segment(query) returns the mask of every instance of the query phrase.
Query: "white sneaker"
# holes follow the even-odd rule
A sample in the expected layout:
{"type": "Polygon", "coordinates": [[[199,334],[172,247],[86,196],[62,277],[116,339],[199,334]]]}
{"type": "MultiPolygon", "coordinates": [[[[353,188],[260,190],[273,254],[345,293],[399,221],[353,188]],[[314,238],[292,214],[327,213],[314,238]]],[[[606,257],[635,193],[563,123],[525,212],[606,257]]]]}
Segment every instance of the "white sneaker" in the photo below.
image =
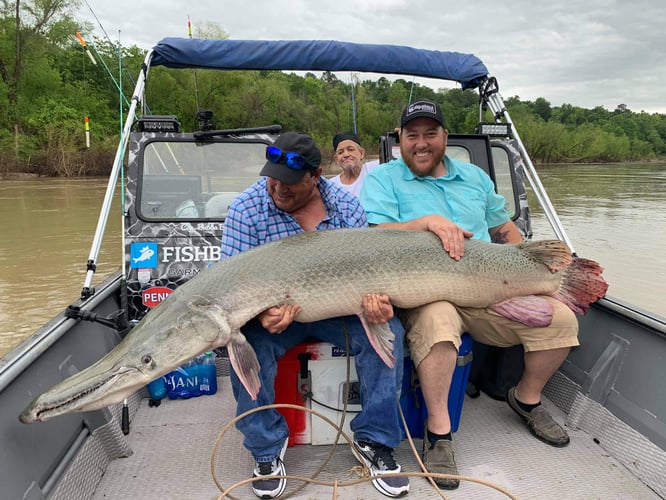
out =
{"type": "Polygon", "coordinates": [[[284,493],[287,483],[286,478],[273,478],[270,476],[275,476],[286,475],[286,470],[283,462],[283,458],[288,444],[288,437],[284,443],[279,455],[269,462],[256,462],[253,473],[253,477],[265,477],[266,479],[257,480],[252,482],[252,488],[255,495],[262,499],[270,499],[277,498],[284,493]]]}
{"type": "Polygon", "coordinates": [[[369,469],[370,473],[374,478],[372,482],[376,489],[381,493],[390,497],[400,497],[409,493],[409,478],[405,476],[385,477],[384,474],[401,472],[401,466],[395,462],[393,455],[393,449],[382,445],[372,443],[360,442],[354,440],[351,448],[352,452],[359,462],[363,464],[369,469]]]}

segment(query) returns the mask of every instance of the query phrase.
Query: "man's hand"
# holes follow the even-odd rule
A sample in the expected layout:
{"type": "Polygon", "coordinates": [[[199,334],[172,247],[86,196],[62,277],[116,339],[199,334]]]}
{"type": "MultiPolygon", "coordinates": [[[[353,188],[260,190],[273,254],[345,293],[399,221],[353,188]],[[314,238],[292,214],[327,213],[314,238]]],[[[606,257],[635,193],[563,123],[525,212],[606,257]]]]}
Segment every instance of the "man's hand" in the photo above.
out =
{"type": "Polygon", "coordinates": [[[384,294],[369,294],[363,297],[362,305],[365,316],[368,322],[372,324],[379,324],[389,322],[394,316],[394,310],[388,296],[384,294]]]}
{"type": "Polygon", "coordinates": [[[427,230],[437,235],[440,239],[445,250],[453,259],[458,260],[464,255],[464,240],[473,236],[472,232],[463,229],[451,221],[442,216],[433,214],[414,219],[408,222],[394,223],[384,223],[376,225],[380,227],[408,230],[422,231],[427,230]]]}
{"type": "Polygon", "coordinates": [[[300,306],[296,304],[285,304],[283,305],[269,308],[258,315],[257,318],[260,322],[262,326],[272,334],[277,334],[281,333],[290,325],[301,310],[300,306]]]}
{"type": "Polygon", "coordinates": [[[459,260],[464,254],[464,249],[465,239],[473,236],[472,232],[465,230],[461,228],[451,221],[439,215],[430,215],[422,218],[427,230],[437,235],[442,242],[444,248],[449,254],[452,259],[459,260]]]}

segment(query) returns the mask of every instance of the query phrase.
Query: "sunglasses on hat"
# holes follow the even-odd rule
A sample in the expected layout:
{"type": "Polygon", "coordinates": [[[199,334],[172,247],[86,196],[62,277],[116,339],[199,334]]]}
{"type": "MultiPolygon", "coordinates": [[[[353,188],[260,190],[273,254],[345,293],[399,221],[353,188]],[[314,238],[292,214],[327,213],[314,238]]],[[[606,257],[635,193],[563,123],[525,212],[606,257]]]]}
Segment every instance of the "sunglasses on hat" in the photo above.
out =
{"type": "Polygon", "coordinates": [[[273,163],[285,164],[288,167],[294,170],[301,170],[304,168],[310,168],[314,169],[318,168],[298,153],[292,152],[284,152],[279,148],[275,146],[267,146],[265,155],[267,160],[273,163]]]}

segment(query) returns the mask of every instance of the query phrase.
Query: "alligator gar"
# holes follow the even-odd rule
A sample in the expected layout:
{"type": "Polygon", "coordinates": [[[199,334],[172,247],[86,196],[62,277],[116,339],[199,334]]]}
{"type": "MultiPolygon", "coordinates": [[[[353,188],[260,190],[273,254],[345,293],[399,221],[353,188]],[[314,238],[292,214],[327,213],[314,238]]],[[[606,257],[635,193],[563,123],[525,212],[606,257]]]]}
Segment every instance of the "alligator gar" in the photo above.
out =
{"type": "Polygon", "coordinates": [[[259,388],[257,357],[241,332],[241,327],[260,312],[285,303],[296,303],[302,307],[296,321],[311,322],[332,317],[358,314],[373,346],[387,365],[393,366],[393,335],[387,324],[369,324],[362,315],[362,297],[369,293],[386,293],[396,307],[409,308],[444,299],[460,306],[480,308],[489,307],[503,315],[532,326],[547,326],[552,318],[552,305],[540,296],[550,295],[564,302],[576,313],[583,314],[591,303],[604,296],[608,285],[601,276],[602,268],[594,261],[573,257],[566,243],[556,240],[546,240],[508,246],[467,239],[463,258],[455,262],[443,249],[440,241],[433,233],[377,228],[355,228],[304,233],[260,246],[215,264],[178,288],[140,322],[118,346],[94,364],[58,384],[34,400],[19,417],[23,423],[42,421],[73,411],[88,411],[120,402],[138,389],[205,351],[227,345],[230,361],[249,394],[255,398],[259,388]]]}

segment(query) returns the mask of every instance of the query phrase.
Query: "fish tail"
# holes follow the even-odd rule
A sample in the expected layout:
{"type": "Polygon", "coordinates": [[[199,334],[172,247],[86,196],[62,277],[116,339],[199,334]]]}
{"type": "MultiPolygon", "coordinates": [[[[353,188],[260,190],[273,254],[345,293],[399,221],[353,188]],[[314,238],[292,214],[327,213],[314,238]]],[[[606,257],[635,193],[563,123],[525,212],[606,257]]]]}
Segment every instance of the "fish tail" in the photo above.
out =
{"type": "Polygon", "coordinates": [[[608,284],[601,275],[604,269],[596,262],[588,259],[573,257],[571,265],[564,271],[562,280],[558,292],[552,296],[564,303],[576,313],[582,315],[589,309],[590,305],[604,296],[608,288],[608,284]]]}
{"type": "Polygon", "coordinates": [[[530,258],[547,266],[550,271],[554,273],[565,269],[569,267],[572,261],[572,254],[570,249],[564,241],[558,240],[540,240],[536,241],[522,243],[517,245],[530,258]]]}

